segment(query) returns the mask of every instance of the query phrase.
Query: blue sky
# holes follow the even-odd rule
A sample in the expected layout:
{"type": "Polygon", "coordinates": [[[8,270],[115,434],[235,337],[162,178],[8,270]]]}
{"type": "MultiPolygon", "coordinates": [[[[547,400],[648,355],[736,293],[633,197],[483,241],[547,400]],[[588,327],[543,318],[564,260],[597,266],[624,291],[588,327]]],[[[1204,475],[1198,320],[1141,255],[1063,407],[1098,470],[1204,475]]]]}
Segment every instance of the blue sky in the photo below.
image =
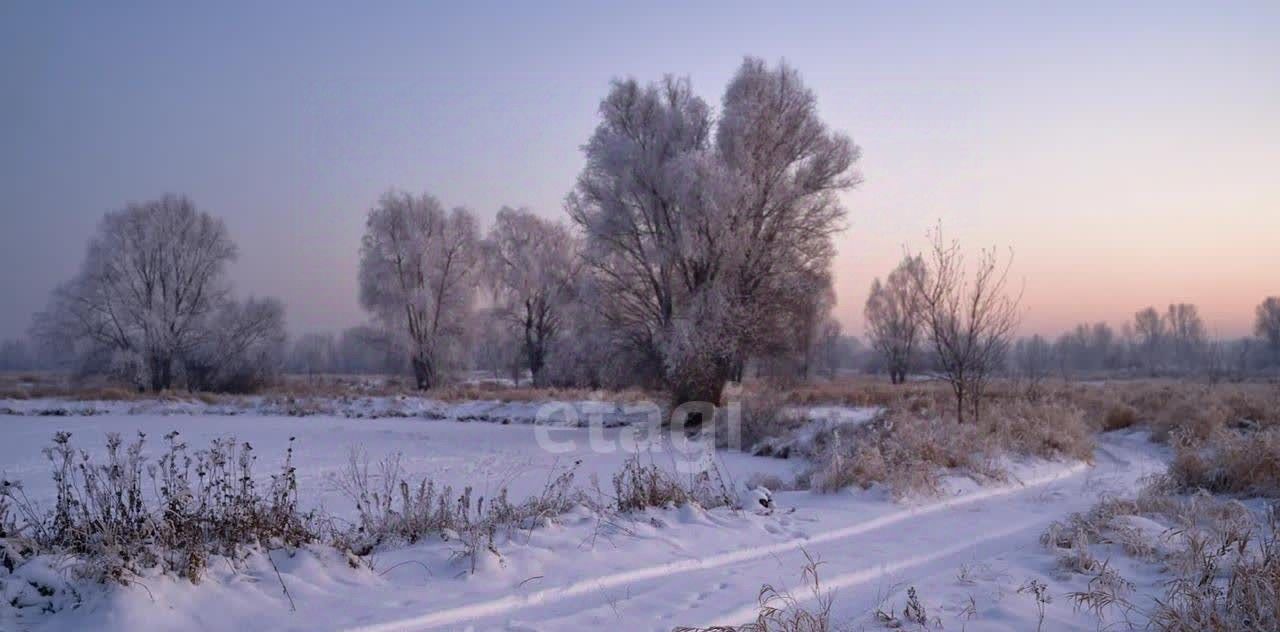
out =
{"type": "Polygon", "coordinates": [[[837,314],[850,332],[859,333],[865,289],[938,220],[967,245],[1013,247],[1016,276],[1026,284],[1024,330],[1053,333],[1083,319],[1119,322],[1147,303],[1197,302],[1218,335],[1243,334],[1253,305],[1280,288],[1280,37],[1280,3],[1093,4],[763,3],[411,3],[5,3],[0,6],[0,126],[0,209],[0,337],[21,335],[53,286],[74,274],[101,213],[167,192],[182,192],[225,220],[242,253],[231,272],[240,294],[276,295],[286,301],[292,330],[335,330],[364,320],[356,299],[356,260],[364,213],[388,186],[431,192],[450,205],[469,205],[486,223],[502,204],[524,205],[555,218],[582,164],[579,148],[594,127],[596,108],[612,77],[686,75],[713,105],[744,54],[790,61],[815,91],[825,119],[863,145],[865,185],[846,196],[850,227],[838,238],[837,314]]]}

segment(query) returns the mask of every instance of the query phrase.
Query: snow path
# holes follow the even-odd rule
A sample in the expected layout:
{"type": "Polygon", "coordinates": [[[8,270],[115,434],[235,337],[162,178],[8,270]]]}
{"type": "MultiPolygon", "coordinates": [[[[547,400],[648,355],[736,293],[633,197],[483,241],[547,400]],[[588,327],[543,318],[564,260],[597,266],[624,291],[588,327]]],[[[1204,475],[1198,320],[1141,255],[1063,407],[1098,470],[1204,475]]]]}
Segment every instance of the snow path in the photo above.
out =
{"type": "MultiPolygon", "coordinates": [[[[855,509],[840,512],[841,496],[813,496],[805,493],[779,495],[784,503],[795,503],[798,513],[838,513],[853,519],[842,526],[768,544],[750,545],[725,553],[689,558],[588,577],[561,586],[426,612],[419,615],[349,628],[353,632],[417,631],[434,629],[549,631],[617,626],[620,630],[668,630],[677,625],[736,625],[753,620],[758,609],[755,599],[762,582],[785,588],[803,604],[814,597],[805,585],[797,583],[806,553],[819,560],[823,591],[835,591],[836,620],[866,620],[869,613],[913,582],[945,581],[956,576],[963,565],[989,568],[1042,564],[1045,557],[1038,538],[1050,522],[1086,509],[1103,494],[1131,491],[1142,476],[1161,470],[1163,461],[1154,455],[1142,436],[1114,435],[1103,439],[1093,467],[1077,463],[1025,476],[1020,484],[995,488],[978,488],[953,498],[909,509],[888,505],[893,510],[862,520],[869,507],[854,500],[855,509]]],[[[1096,630],[1097,622],[1086,618],[1057,621],[1058,629],[1096,630]]],[[[1028,622],[1019,618],[1008,628],[1001,627],[998,621],[973,621],[968,629],[1020,629],[1028,622]]]]}
{"type": "MultiPolygon", "coordinates": [[[[912,520],[923,520],[935,514],[950,514],[966,506],[992,499],[1019,494],[1078,476],[1088,468],[1083,464],[1075,464],[1058,471],[1025,481],[1021,485],[989,488],[925,506],[897,511],[866,521],[814,535],[708,557],[687,559],[581,580],[566,586],[540,590],[523,596],[512,596],[429,613],[413,618],[354,628],[351,632],[388,632],[426,629],[495,616],[514,610],[547,605],[620,586],[637,584],[657,579],[670,580],[678,575],[699,572],[716,572],[733,564],[736,574],[743,571],[743,563],[775,561],[780,554],[806,550],[813,552],[815,545],[831,543],[839,551],[842,541],[912,520]]],[[[969,549],[996,536],[984,536],[968,542],[886,565],[881,568],[844,575],[825,583],[832,589],[862,583],[891,572],[909,568],[969,549]]],[[[726,621],[715,621],[710,623],[741,623],[754,617],[755,608],[751,607],[728,616],[726,621]]],[[[1009,535],[1041,524],[1039,520],[1000,533],[1009,535]]]]}

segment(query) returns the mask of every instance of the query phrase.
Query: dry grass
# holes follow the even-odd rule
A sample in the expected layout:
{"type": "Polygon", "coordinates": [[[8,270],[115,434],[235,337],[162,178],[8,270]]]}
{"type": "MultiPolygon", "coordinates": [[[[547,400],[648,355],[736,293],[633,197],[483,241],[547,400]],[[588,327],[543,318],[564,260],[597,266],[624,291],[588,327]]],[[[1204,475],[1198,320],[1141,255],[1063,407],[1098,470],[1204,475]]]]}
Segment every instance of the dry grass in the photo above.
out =
{"type": "MultiPolygon", "coordinates": [[[[999,380],[992,384],[988,397],[995,403],[1023,400],[1045,400],[1065,403],[1080,409],[1090,425],[1099,430],[1116,430],[1144,424],[1150,427],[1157,440],[1164,441],[1174,429],[1191,427],[1199,436],[1207,436],[1211,428],[1243,424],[1257,427],[1280,426],[1280,384],[1260,382],[1210,385],[1183,380],[1151,379],[1083,383],[1048,381],[1042,383],[1035,397],[1030,397],[1015,381],[999,380]]],[[[817,405],[880,406],[893,409],[922,407],[937,402],[950,402],[951,394],[945,383],[925,381],[896,385],[875,377],[859,376],[801,385],[787,392],[787,402],[796,405],[817,405]]]]}
{"type": "Polygon", "coordinates": [[[198,582],[213,554],[237,559],[249,546],[297,546],[320,538],[315,514],[298,510],[296,471],[292,464],[292,445],[266,490],[254,484],[253,468],[256,458],[250,445],[230,438],[216,439],[205,449],[191,451],[175,431],[166,435],[166,448],[153,464],[144,455],[144,434],[126,445],[117,433],[108,433],[106,456],[100,460],[72,446],[69,432],[57,432],[46,452],[56,489],[56,504],[46,512],[31,503],[22,490],[21,481],[4,481],[0,488],[0,504],[19,516],[0,530],[32,552],[67,553],[81,560],[81,573],[96,580],[130,583],[154,567],[198,582]]]}
{"type": "Polygon", "coordinates": [[[1174,459],[1170,466],[1171,479],[1182,489],[1203,489],[1209,492],[1280,498],[1280,426],[1258,431],[1222,429],[1202,441],[1188,436],[1177,443],[1174,459]]]}
{"type": "Polygon", "coordinates": [[[1101,619],[1114,609],[1124,612],[1126,622],[1135,611],[1151,622],[1149,628],[1173,632],[1211,631],[1236,632],[1280,629],[1280,516],[1274,506],[1261,517],[1238,502],[1201,493],[1186,496],[1174,495],[1176,488],[1167,476],[1154,480],[1134,500],[1105,499],[1086,513],[1073,515],[1066,522],[1055,522],[1042,537],[1044,545],[1059,554],[1059,567],[1065,572],[1091,576],[1088,590],[1070,594],[1077,606],[1093,612],[1101,619]],[[1134,587],[1091,550],[1093,545],[1119,545],[1127,555],[1164,567],[1174,575],[1165,585],[1165,593],[1149,607],[1128,598],[1134,587]],[[1150,532],[1141,533],[1126,525],[1125,516],[1149,517],[1171,526],[1154,541],[1150,532]]]}
{"type": "Polygon", "coordinates": [[[659,467],[653,463],[644,464],[637,454],[630,459],[612,477],[613,496],[611,506],[619,512],[640,511],[649,508],[667,508],[691,504],[712,508],[735,504],[735,498],[717,467],[684,476],[659,467]]]}
{"type": "Polygon", "coordinates": [[[1093,444],[1092,430],[1080,409],[1055,401],[1004,400],[992,405],[979,422],[960,424],[947,415],[945,403],[905,399],[894,405],[883,418],[841,434],[834,429],[809,476],[812,486],[827,493],[851,486],[867,488],[875,484],[885,484],[897,498],[917,494],[935,495],[941,492],[944,474],[966,474],[978,480],[1006,480],[1001,458],[1007,456],[1092,460],[1093,444]]]}

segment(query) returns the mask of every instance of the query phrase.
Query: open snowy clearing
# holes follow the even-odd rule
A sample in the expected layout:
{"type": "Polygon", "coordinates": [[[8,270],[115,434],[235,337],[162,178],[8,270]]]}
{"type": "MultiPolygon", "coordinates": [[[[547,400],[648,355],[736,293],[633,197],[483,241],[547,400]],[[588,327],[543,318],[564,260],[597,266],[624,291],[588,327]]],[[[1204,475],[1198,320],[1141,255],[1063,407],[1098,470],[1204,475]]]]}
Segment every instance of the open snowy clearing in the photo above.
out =
{"type": "MultiPolygon", "coordinates": [[[[1035,630],[1038,616],[1035,601],[1016,591],[1027,579],[1040,578],[1060,598],[1047,606],[1046,629],[1097,630],[1096,616],[1075,610],[1063,595],[1085,581],[1058,576],[1038,539],[1049,522],[1088,508],[1102,495],[1131,493],[1140,478],[1164,468],[1164,457],[1140,433],[1104,436],[1096,464],[1030,462],[1011,465],[1017,483],[983,488],[966,479],[948,480],[948,497],[897,505],[878,489],[822,495],[805,491],[775,493],[777,508],[771,515],[684,507],[606,518],[582,508],[536,529],[511,534],[470,573],[472,562],[458,558],[458,543],[433,540],[374,554],[371,568],[352,569],[340,554],[320,547],[253,555],[241,568],[216,562],[199,585],[163,576],[146,577],[130,588],[90,591],[79,608],[35,618],[5,609],[0,625],[6,629],[207,630],[573,630],[608,626],[624,630],[669,630],[678,625],[743,624],[754,617],[756,596],[762,583],[790,589],[801,602],[813,597],[799,582],[807,555],[819,560],[824,590],[835,590],[834,621],[876,630],[875,609],[901,609],[907,587],[914,586],[932,617],[949,630],[1035,630]]],[[[631,455],[624,447],[629,428],[596,429],[392,419],[100,415],[92,417],[0,417],[5,432],[0,458],[5,477],[24,480],[29,497],[48,504],[52,490],[41,449],[55,430],[71,430],[76,446],[99,451],[106,432],[146,432],[155,450],[166,432],[177,429],[193,447],[230,434],[253,444],[265,477],[293,436],[301,499],[338,517],[351,516],[352,505],[331,483],[347,464],[349,449],[359,445],[374,459],[399,451],[406,471],[489,495],[506,486],[514,498],[539,492],[550,477],[579,460],[577,485],[607,488],[610,477],[631,455]],[[546,438],[573,449],[557,455],[546,451],[546,438]]],[[[714,461],[738,491],[752,474],[767,474],[788,481],[804,463],[720,451],[714,461]]],[[[664,466],[674,463],[669,442],[642,457],[664,466]]]]}

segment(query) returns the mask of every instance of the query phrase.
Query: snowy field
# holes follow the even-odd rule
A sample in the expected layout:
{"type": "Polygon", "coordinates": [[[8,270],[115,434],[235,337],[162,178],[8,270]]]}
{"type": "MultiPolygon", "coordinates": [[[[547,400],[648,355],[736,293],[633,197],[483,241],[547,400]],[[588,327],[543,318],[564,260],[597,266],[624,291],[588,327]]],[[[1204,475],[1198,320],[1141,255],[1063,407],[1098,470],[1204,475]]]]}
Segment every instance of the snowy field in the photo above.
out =
{"type": "MultiPolygon", "coordinates": [[[[48,461],[42,453],[55,431],[69,431],[74,445],[93,454],[102,454],[107,433],[119,433],[127,442],[141,432],[147,434],[148,453],[154,457],[165,447],[164,435],[176,429],[193,450],[207,446],[212,439],[231,437],[251,444],[258,459],[254,472],[264,479],[274,473],[293,437],[294,461],[298,469],[299,498],[310,508],[321,508],[338,517],[350,518],[355,506],[333,484],[347,469],[352,448],[362,451],[373,462],[400,452],[402,467],[415,479],[425,476],[458,489],[471,485],[476,495],[491,497],[505,487],[514,502],[541,491],[552,477],[576,465],[575,484],[590,487],[593,477],[607,487],[611,477],[626,460],[639,453],[644,461],[674,469],[689,451],[697,461],[700,453],[639,431],[638,427],[586,428],[403,418],[355,419],[321,416],[295,418],[263,415],[213,416],[187,414],[166,416],[144,415],[104,415],[88,417],[0,417],[5,437],[0,446],[0,469],[6,478],[22,480],[28,496],[48,506],[54,495],[48,461]],[[635,438],[655,437],[652,448],[638,452],[635,438]]],[[[730,480],[743,481],[755,472],[793,480],[798,461],[752,457],[735,451],[716,451],[715,463],[730,480]]]]}
{"type": "MultiPolygon", "coordinates": [[[[320,547],[251,556],[244,565],[214,564],[198,586],[172,577],[147,576],[129,588],[85,590],[80,607],[37,617],[0,609],[0,629],[67,630],[578,630],[583,629],[670,630],[678,626],[744,623],[754,618],[756,597],[763,583],[790,590],[803,605],[813,603],[799,576],[808,556],[821,561],[822,591],[834,591],[833,620],[854,629],[881,629],[874,612],[901,610],[910,587],[944,629],[1032,631],[1040,618],[1035,600],[1017,590],[1030,579],[1044,581],[1059,598],[1046,606],[1044,630],[1097,630],[1098,618],[1076,610],[1062,594],[1083,588],[1085,579],[1061,577],[1038,540],[1050,522],[1091,506],[1101,495],[1131,493],[1140,477],[1164,468],[1164,457],[1140,434],[1112,434],[1102,438],[1096,464],[1032,462],[1013,464],[1014,484],[982,487],[966,479],[950,479],[945,498],[894,504],[881,489],[825,495],[804,491],[776,492],[774,512],[673,508],[623,516],[603,516],[582,508],[532,529],[515,532],[470,572],[470,562],[460,559],[456,543],[433,540],[374,554],[370,568],[351,568],[338,552],[320,547]]],[[[354,508],[332,485],[357,445],[373,459],[398,451],[408,472],[488,494],[506,486],[514,497],[537,493],[555,473],[579,460],[577,485],[607,487],[610,477],[630,457],[621,438],[630,428],[597,429],[419,419],[354,419],[324,416],[297,418],[262,415],[130,415],[117,413],[82,417],[1,416],[0,466],[6,478],[24,480],[27,493],[42,504],[51,502],[52,489],[42,450],[55,430],[69,430],[77,447],[100,451],[106,432],[147,433],[154,451],[165,433],[177,429],[194,448],[225,435],[251,442],[258,456],[257,473],[268,475],[293,436],[301,499],[338,517],[351,517],[354,508]],[[548,437],[568,451],[555,455],[546,450],[548,437]]],[[[719,451],[713,460],[739,492],[754,473],[790,481],[804,462],[719,451]]],[[[825,411],[821,423],[860,422],[870,417],[864,410],[825,411]]],[[[669,444],[642,457],[660,464],[673,459],[669,444]]]]}

